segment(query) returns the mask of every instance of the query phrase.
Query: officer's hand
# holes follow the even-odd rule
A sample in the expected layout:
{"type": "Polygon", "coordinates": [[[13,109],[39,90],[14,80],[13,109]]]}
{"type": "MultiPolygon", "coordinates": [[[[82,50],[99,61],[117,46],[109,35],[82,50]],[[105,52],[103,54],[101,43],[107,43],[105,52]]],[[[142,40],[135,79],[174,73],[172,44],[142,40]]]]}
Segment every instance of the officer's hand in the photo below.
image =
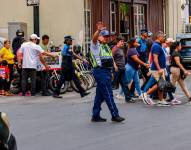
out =
{"type": "Polygon", "coordinates": [[[97,30],[101,31],[102,30],[106,29],[106,28],[103,24],[103,22],[98,22],[96,26],[97,26],[97,30]]]}

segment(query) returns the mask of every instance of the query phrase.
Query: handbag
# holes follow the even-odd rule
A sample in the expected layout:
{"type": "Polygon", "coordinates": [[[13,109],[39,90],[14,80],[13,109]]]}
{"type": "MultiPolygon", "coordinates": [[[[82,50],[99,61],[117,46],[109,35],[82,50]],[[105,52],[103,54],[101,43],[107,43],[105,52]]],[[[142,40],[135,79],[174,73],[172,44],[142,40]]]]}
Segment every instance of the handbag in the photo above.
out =
{"type": "Polygon", "coordinates": [[[184,79],[182,80],[186,79],[186,77],[183,71],[182,70],[181,68],[180,70],[180,75],[181,79],[184,79]]]}

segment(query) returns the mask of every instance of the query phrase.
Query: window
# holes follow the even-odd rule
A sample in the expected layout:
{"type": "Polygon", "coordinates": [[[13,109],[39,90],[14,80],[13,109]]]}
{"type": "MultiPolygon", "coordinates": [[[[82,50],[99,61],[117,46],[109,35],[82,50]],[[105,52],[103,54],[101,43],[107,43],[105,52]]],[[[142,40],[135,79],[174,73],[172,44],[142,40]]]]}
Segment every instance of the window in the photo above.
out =
{"type": "Polygon", "coordinates": [[[111,34],[112,32],[116,32],[116,5],[114,1],[111,1],[110,4],[110,30],[111,34]]]}
{"type": "Polygon", "coordinates": [[[138,37],[140,34],[140,30],[144,28],[145,28],[145,6],[143,5],[137,4],[135,5],[134,6],[134,33],[135,37],[138,37]]]}
{"type": "Polygon", "coordinates": [[[85,25],[85,43],[84,47],[85,49],[85,53],[87,53],[89,51],[91,38],[91,0],[85,0],[84,3],[84,9],[85,7],[84,11],[85,25]]]}
{"type": "Polygon", "coordinates": [[[119,17],[120,31],[120,35],[124,36],[127,40],[130,38],[130,25],[131,11],[131,7],[129,3],[120,3],[119,7],[119,11],[120,19],[119,17]]]}

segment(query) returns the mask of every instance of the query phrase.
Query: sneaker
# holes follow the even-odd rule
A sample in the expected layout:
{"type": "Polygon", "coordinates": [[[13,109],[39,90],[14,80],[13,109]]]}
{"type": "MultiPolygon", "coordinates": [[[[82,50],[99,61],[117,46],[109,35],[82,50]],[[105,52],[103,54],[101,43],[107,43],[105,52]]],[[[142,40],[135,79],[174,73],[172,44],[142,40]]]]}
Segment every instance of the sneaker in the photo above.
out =
{"type": "Polygon", "coordinates": [[[112,120],[114,122],[121,122],[125,120],[125,118],[118,116],[116,117],[112,117],[111,121],[112,120]]]}
{"type": "Polygon", "coordinates": [[[143,93],[142,96],[143,98],[142,99],[144,104],[149,105],[151,104],[149,103],[147,93],[143,93]]]}
{"type": "Polygon", "coordinates": [[[92,92],[83,92],[85,93],[81,93],[81,98],[82,98],[90,94],[92,92]]]}
{"type": "Polygon", "coordinates": [[[147,99],[149,104],[152,106],[156,104],[155,103],[152,99],[148,97],[147,99]]]}
{"type": "Polygon", "coordinates": [[[170,104],[166,101],[164,100],[160,101],[160,99],[157,103],[157,106],[170,106],[170,104]]]}
{"type": "Polygon", "coordinates": [[[125,99],[125,97],[119,94],[116,96],[116,98],[121,100],[124,99],[125,99]]]}
{"type": "Polygon", "coordinates": [[[92,117],[91,121],[94,122],[106,122],[107,120],[107,119],[100,117],[97,118],[93,117],[92,117]]]}
{"type": "Polygon", "coordinates": [[[131,98],[131,99],[125,101],[128,103],[136,103],[135,99],[131,98]]]}
{"type": "Polygon", "coordinates": [[[173,105],[180,105],[182,103],[179,99],[178,101],[176,98],[172,100],[171,103],[173,105]]]}

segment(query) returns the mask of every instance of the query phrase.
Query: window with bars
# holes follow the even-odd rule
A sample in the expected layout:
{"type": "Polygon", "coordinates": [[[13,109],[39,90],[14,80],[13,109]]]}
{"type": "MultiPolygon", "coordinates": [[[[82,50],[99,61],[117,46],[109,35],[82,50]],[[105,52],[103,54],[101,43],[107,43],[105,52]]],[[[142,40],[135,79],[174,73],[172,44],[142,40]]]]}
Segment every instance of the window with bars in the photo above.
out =
{"type": "Polygon", "coordinates": [[[111,1],[110,4],[110,30],[111,34],[112,32],[116,32],[116,3],[113,1],[111,1]]]}
{"type": "Polygon", "coordinates": [[[134,4],[134,33],[135,37],[139,37],[140,35],[140,30],[145,28],[146,27],[145,24],[145,6],[140,4],[136,4],[135,6],[134,4]]]}
{"type": "Polygon", "coordinates": [[[85,53],[87,53],[89,51],[91,38],[91,0],[84,0],[84,16],[85,20],[84,18],[85,22],[85,39],[84,43],[85,41],[84,45],[85,53]]]}

